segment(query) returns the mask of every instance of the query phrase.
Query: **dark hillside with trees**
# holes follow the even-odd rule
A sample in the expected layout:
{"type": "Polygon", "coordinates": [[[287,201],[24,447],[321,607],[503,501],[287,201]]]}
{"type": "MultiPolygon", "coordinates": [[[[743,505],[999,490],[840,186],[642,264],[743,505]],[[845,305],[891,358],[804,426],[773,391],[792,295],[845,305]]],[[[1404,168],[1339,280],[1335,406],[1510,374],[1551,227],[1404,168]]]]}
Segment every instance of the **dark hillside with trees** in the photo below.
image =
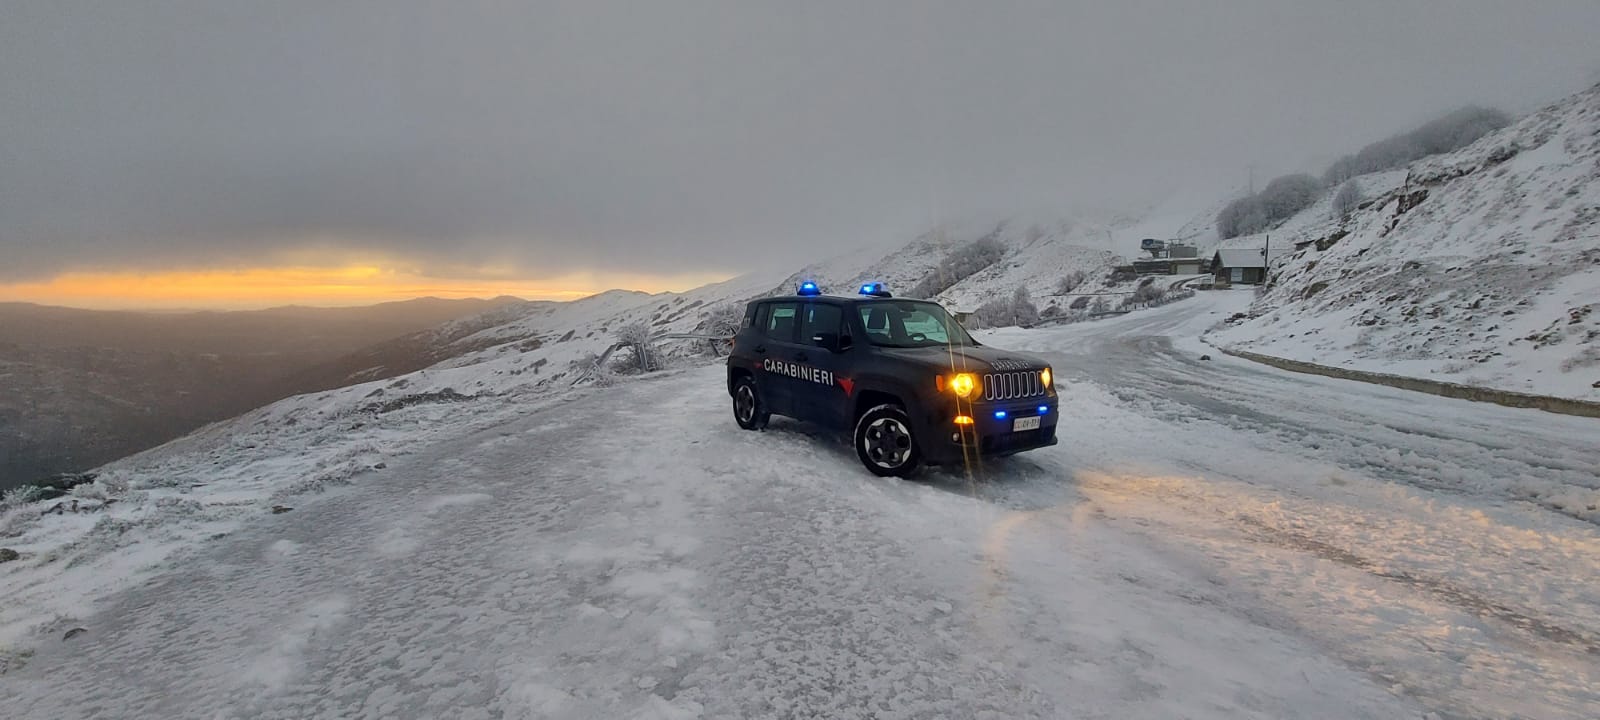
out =
{"type": "Polygon", "coordinates": [[[57,473],[82,471],[179,437],[201,426],[295,394],[325,389],[361,369],[402,372],[431,357],[431,346],[415,333],[458,318],[521,302],[512,297],[492,300],[418,300],[356,308],[280,308],[260,311],[156,314],[86,310],[0,302],[0,491],[57,473]]]}
{"type": "MultiPolygon", "coordinates": [[[[1272,180],[1261,192],[1235,200],[1220,210],[1216,220],[1218,234],[1221,240],[1268,231],[1313,204],[1326,188],[1340,186],[1356,176],[1402,167],[1415,160],[1432,155],[1456,151],[1511,123],[1510,116],[1497,109],[1469,106],[1429,122],[1411,131],[1370,144],[1355,154],[1344,156],[1330,166],[1320,178],[1305,174],[1286,175],[1272,180]]],[[[1359,202],[1358,188],[1346,188],[1346,203],[1359,202]]]]}

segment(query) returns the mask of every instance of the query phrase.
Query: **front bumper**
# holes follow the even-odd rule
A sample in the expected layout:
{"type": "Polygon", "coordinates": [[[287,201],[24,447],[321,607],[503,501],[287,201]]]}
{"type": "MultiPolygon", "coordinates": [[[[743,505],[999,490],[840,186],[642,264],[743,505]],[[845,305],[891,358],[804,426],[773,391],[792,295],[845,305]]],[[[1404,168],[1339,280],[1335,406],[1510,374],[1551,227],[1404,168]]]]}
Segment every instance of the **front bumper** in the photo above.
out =
{"type": "Polygon", "coordinates": [[[1042,396],[1028,399],[975,404],[962,410],[975,420],[971,426],[954,425],[954,409],[939,418],[931,418],[921,437],[927,439],[922,444],[924,461],[937,465],[958,464],[975,457],[1003,456],[1054,445],[1058,442],[1056,433],[1060,408],[1058,397],[1042,396]],[[1015,431],[1014,427],[1018,418],[1036,418],[1040,421],[1038,429],[1015,431]]]}

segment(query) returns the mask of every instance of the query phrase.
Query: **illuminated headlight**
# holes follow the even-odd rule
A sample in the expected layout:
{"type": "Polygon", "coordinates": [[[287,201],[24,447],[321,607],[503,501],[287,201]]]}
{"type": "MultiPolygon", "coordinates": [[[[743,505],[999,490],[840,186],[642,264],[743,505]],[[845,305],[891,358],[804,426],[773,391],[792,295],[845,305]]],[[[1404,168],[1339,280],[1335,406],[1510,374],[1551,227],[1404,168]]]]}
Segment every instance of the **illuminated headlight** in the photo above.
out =
{"type": "Polygon", "coordinates": [[[1040,376],[1041,383],[1047,388],[1051,387],[1052,381],[1052,372],[1050,368],[1046,367],[1041,371],[1040,376]]]}
{"type": "Polygon", "coordinates": [[[959,373],[949,378],[948,387],[961,398],[969,398],[976,390],[978,385],[977,380],[975,375],[968,373],[959,373]]]}

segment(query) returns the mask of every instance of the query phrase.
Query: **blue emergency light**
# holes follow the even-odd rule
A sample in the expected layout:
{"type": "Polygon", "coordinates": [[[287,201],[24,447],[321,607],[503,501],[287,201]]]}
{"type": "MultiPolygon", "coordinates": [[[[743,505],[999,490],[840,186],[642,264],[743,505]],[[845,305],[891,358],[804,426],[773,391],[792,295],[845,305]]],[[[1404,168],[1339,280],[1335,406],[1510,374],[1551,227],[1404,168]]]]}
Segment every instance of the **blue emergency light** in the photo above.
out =
{"type": "Polygon", "coordinates": [[[866,296],[886,298],[892,296],[884,284],[880,282],[862,284],[859,294],[866,296]]]}
{"type": "Polygon", "coordinates": [[[822,294],[816,282],[806,281],[800,284],[797,291],[797,295],[802,296],[818,296],[822,294]]]}
{"type": "Polygon", "coordinates": [[[1042,405],[1038,407],[1038,411],[1041,415],[1049,413],[1049,405],[1042,405]]]}
{"type": "Polygon", "coordinates": [[[1005,419],[1007,416],[1007,412],[1002,410],[1003,411],[995,411],[994,416],[997,419],[1005,419]]]}

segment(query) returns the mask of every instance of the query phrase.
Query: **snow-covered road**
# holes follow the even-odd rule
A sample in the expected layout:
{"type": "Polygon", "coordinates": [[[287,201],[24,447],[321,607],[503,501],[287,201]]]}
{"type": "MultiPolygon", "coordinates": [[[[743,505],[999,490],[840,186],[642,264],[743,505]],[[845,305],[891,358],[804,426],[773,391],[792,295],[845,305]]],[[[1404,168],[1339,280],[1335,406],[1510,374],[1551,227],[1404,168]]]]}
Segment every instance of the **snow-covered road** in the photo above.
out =
{"type": "Polygon", "coordinates": [[[23,667],[0,677],[0,706],[8,717],[896,718],[905,717],[1241,718],[1464,717],[1594,718],[1600,705],[1600,423],[1295,375],[1224,358],[1201,362],[1198,333],[1245,299],[1223,292],[1118,319],[1051,330],[995,332],[992,342],[1051,356],[1064,392],[1061,446],[912,483],[871,478],[846,446],[806,426],[777,420],[767,433],[739,432],[729,416],[720,367],[694,369],[577,393],[490,428],[429,441],[358,483],[300,501],[292,512],[260,517],[188,554],[177,567],[112,597],[73,640],[45,642],[23,667]]]}

